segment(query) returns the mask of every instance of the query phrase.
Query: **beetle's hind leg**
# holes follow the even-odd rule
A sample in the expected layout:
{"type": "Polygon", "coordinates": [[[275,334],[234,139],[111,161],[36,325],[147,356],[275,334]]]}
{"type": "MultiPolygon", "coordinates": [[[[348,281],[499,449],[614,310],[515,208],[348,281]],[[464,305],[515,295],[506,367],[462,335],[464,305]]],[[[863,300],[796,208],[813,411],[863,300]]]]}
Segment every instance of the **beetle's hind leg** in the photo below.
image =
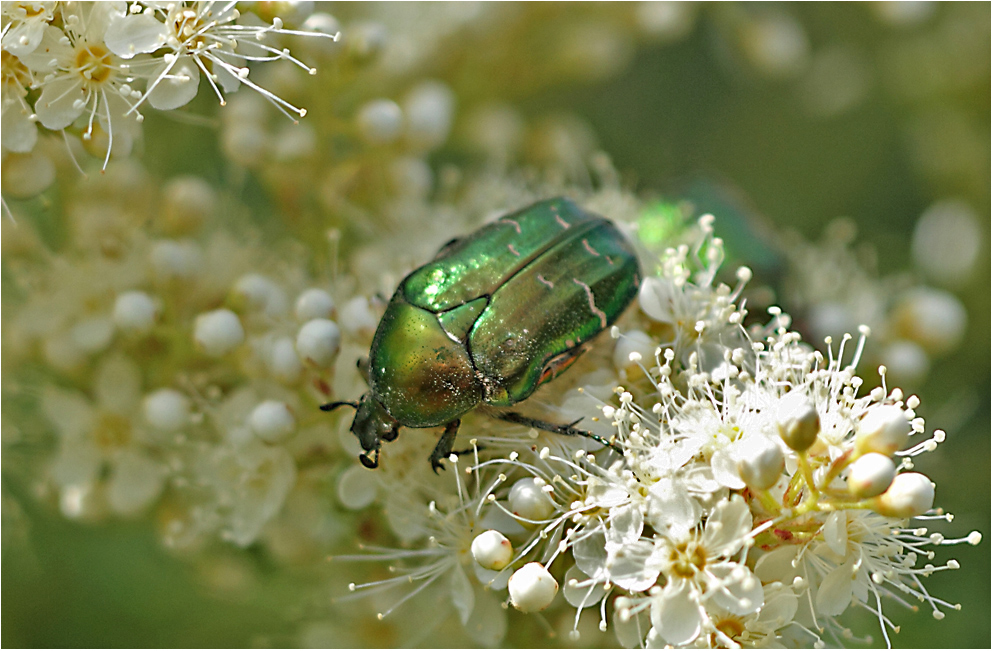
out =
{"type": "Polygon", "coordinates": [[[615,443],[587,430],[580,429],[575,427],[582,419],[577,420],[567,425],[553,423],[525,416],[516,412],[507,411],[490,413],[492,416],[501,420],[563,435],[572,436],[582,436],[593,440],[611,449],[619,454],[624,453],[615,443]]]}
{"type": "Polygon", "coordinates": [[[430,456],[430,461],[432,468],[437,475],[438,469],[444,469],[441,459],[447,459],[452,453],[453,447],[460,425],[460,419],[456,419],[446,425],[444,432],[435,447],[430,456]]]}

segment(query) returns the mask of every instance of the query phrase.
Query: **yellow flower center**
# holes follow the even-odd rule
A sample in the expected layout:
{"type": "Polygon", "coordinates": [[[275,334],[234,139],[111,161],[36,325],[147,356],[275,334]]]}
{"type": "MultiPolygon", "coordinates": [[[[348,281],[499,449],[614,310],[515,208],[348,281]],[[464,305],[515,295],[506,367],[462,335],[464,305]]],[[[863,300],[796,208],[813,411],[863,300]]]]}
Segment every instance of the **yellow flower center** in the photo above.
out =
{"type": "Polygon", "coordinates": [[[75,69],[89,83],[103,84],[114,75],[114,68],[111,64],[111,54],[102,44],[82,44],[77,47],[75,57],[75,69]]]}
{"type": "Polygon", "coordinates": [[[706,556],[703,547],[695,540],[691,540],[680,544],[673,548],[669,556],[671,573],[676,576],[689,579],[695,577],[698,572],[703,570],[706,565],[706,556]]]}

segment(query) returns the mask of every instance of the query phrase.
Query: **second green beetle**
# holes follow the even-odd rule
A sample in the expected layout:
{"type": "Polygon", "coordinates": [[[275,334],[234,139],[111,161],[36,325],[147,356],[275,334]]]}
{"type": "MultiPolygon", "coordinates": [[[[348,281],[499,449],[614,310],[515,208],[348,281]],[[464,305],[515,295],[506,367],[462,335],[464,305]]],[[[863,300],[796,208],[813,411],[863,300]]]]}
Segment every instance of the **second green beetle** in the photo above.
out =
{"type": "MultiPolygon", "coordinates": [[[[332,403],[322,409],[349,404],[357,409],[351,428],[366,452],[359,457],[365,467],[377,467],[381,443],[398,437],[399,428],[446,427],[429,460],[436,471],[451,452],[462,415],[481,404],[510,408],[572,364],[598,333],[611,326],[637,294],[641,276],[634,250],[610,220],[584,211],[564,198],[546,200],[491,222],[465,237],[450,241],[432,260],[402,279],[377,328],[367,365],[370,390],[357,403],[332,403]]],[[[570,425],[553,425],[504,411],[494,416],[567,434],[589,434],[570,425]]]]}

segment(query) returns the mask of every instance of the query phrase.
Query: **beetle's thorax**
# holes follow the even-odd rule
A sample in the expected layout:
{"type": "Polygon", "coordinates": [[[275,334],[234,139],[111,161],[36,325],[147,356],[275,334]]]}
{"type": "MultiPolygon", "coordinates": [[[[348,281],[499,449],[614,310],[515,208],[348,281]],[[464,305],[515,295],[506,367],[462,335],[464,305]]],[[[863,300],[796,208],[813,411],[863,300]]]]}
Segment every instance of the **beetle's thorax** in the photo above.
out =
{"type": "Polygon", "coordinates": [[[399,290],[391,300],[377,330],[370,353],[370,385],[373,393],[388,413],[402,425],[410,427],[431,427],[448,423],[475,407],[483,398],[481,385],[469,354],[464,344],[454,339],[440,324],[438,315],[408,303],[399,290]]]}

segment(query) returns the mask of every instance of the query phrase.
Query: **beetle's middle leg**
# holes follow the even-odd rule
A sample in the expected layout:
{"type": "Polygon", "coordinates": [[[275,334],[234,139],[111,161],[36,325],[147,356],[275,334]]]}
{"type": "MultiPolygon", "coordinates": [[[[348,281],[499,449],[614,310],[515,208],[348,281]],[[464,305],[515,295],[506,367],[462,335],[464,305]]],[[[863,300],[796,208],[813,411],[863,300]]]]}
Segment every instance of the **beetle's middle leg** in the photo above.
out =
{"type": "Polygon", "coordinates": [[[572,436],[582,436],[593,440],[613,450],[619,454],[623,454],[622,450],[614,443],[592,432],[574,427],[583,419],[577,420],[567,425],[553,423],[528,417],[513,411],[493,412],[492,416],[501,420],[563,435],[572,436]]]}
{"type": "Polygon", "coordinates": [[[453,447],[460,425],[460,419],[456,419],[446,425],[445,430],[430,456],[430,461],[432,468],[437,475],[438,469],[444,469],[441,459],[447,459],[452,453],[453,447]]]}

